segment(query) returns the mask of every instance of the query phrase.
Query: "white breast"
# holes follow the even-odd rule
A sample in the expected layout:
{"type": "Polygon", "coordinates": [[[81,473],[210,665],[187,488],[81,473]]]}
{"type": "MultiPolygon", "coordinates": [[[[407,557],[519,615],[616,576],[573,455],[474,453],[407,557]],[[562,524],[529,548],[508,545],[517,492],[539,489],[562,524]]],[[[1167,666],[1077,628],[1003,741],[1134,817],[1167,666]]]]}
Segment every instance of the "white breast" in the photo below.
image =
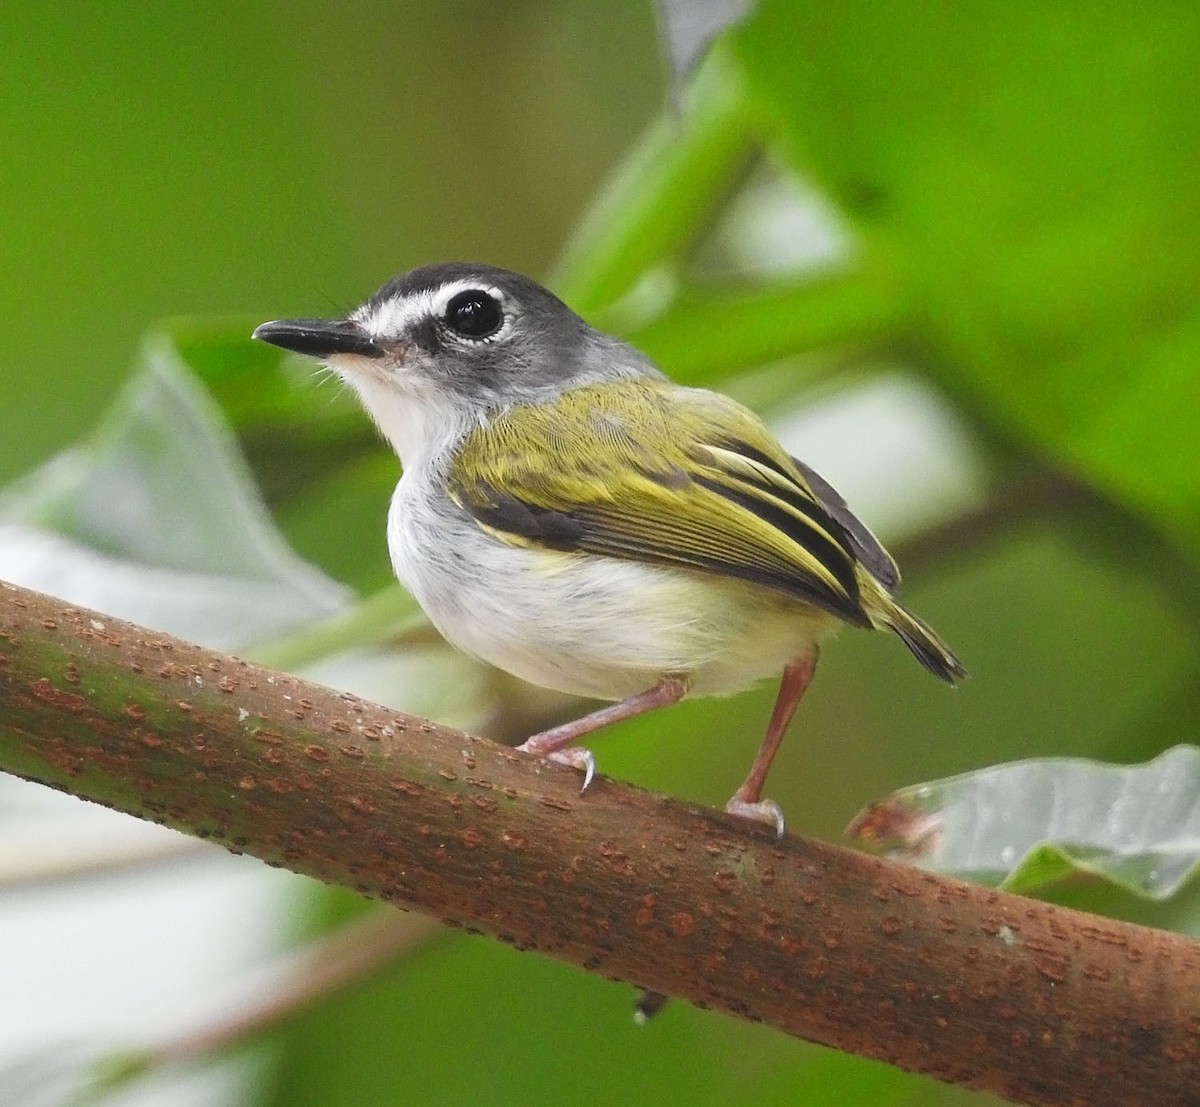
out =
{"type": "Polygon", "coordinates": [[[775,673],[836,625],[836,619],[760,588],[692,572],[615,559],[510,546],[484,531],[440,491],[440,482],[431,472],[409,471],[398,484],[389,510],[389,548],[397,578],[411,591],[442,635],[459,649],[540,686],[581,696],[618,700],[650,687],[664,674],[689,674],[696,695],[731,693],[775,673]]]}

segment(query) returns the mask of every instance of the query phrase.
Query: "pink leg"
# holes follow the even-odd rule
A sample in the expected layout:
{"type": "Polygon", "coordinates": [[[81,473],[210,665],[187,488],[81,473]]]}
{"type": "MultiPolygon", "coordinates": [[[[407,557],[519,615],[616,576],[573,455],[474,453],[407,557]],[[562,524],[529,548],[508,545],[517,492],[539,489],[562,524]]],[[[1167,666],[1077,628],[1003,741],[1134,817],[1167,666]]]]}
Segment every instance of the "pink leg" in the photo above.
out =
{"type": "MultiPolygon", "coordinates": [[[[782,811],[774,801],[761,801],[761,793],[771,764],[796,708],[814,674],[818,653],[814,646],[813,652],[786,666],[766,734],[746,780],[726,805],[729,812],[767,823],[775,827],[777,836],[782,837],[785,827],[782,811]]],[[[667,996],[650,990],[643,990],[634,1003],[634,1018],[640,1025],[650,1020],[667,1002],[667,996]]]]}
{"type": "Polygon", "coordinates": [[[587,789],[595,770],[595,760],[590,751],[579,747],[568,749],[564,748],[580,737],[615,723],[679,701],[688,689],[688,680],[681,676],[664,676],[650,689],[592,712],[580,718],[533,735],[516,749],[522,752],[544,757],[582,770],[586,773],[582,789],[587,789]]]}
{"type": "Polygon", "coordinates": [[[726,805],[726,811],[773,825],[781,838],[784,831],[784,819],[781,809],[771,800],[762,800],[762,792],[768,772],[798,704],[809,684],[815,671],[818,653],[815,646],[810,653],[794,660],[784,669],[778,694],[765,736],[746,779],[726,805]]]}

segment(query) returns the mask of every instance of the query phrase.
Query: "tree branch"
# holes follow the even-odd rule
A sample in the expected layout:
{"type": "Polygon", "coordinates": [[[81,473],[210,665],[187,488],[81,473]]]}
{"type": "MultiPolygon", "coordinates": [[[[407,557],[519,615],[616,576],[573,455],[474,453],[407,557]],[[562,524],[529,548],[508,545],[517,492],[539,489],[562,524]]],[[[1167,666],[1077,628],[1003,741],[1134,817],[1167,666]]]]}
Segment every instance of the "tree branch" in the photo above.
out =
{"type": "Polygon", "coordinates": [[[776,843],[767,829],[602,778],[581,796],[577,774],[467,735],[9,585],[0,584],[0,768],[288,867],[640,986],[774,1026],[787,1033],[1031,1104],[1194,1104],[1200,1081],[1200,945],[1188,939],[975,887],[797,836],[776,843]]]}

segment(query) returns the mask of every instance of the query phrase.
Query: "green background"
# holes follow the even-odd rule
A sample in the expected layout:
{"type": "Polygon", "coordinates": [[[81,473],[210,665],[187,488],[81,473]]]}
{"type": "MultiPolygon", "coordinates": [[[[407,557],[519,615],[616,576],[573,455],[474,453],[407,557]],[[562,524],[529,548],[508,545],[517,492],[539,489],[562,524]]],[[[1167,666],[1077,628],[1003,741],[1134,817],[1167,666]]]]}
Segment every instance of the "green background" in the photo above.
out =
{"type": "Polygon", "coordinates": [[[406,5],[237,4],[183,5],[15,4],[6,7],[0,53],[0,235],[6,272],[3,290],[6,449],[0,454],[0,478],[10,478],[88,429],[128,370],[143,332],[166,316],[238,313],[265,317],[343,311],[396,272],[432,259],[478,258],[541,275],[556,256],[569,229],[606,173],[658,107],[664,86],[652,13],[644,3],[624,2],[600,8],[581,3],[406,5]]]}
{"type": "MultiPolygon", "coordinates": [[[[1068,753],[1135,761],[1195,736],[1200,483],[1194,424],[1200,405],[1200,268],[1196,259],[1200,20],[1185,8],[1014,4],[966,14],[952,6],[847,4],[835,15],[783,1],[768,4],[725,46],[724,64],[741,77],[745,124],[837,207],[854,242],[847,269],[824,283],[787,285],[787,307],[720,273],[702,282],[685,260],[736,177],[714,142],[663,187],[649,171],[634,179],[661,227],[677,216],[678,235],[639,234],[637,202],[603,207],[561,278],[583,308],[598,310],[655,262],[680,275],[686,295],[649,324],[615,311],[604,318],[650,347],[666,368],[794,405],[853,386],[882,364],[907,366],[962,416],[987,479],[979,525],[929,535],[918,521],[882,537],[906,550],[906,599],[957,648],[974,678],[953,694],[927,678],[893,642],[849,632],[832,644],[770,783],[796,831],[834,837],[860,806],[898,786],[1017,757],[1068,753]],[[823,339],[833,303],[841,310],[836,357],[774,363],[823,339]],[[580,275],[608,248],[614,254],[604,295],[580,275]],[[1029,501],[1005,493],[1049,475],[1051,495],[1029,501]],[[729,352],[705,366],[710,334],[729,352]],[[708,149],[717,184],[687,190],[705,175],[708,149]],[[750,380],[733,372],[772,362],[750,380]]],[[[165,316],[338,314],[395,272],[425,261],[470,256],[545,276],[597,190],[659,112],[667,90],[652,13],[643,4],[459,4],[422,7],[263,5],[189,10],[26,6],[8,10],[0,51],[0,232],[6,264],[2,479],[11,479],[91,428],[132,365],[141,334],[165,316]]],[[[674,1003],[647,1029],[631,1025],[629,989],[477,939],[450,936],[308,1014],[274,1040],[261,1100],[283,1104],[431,1103],[952,1104],[986,1100],[674,1003]]],[[[750,759],[772,694],[766,689],[733,700],[684,704],[662,719],[634,721],[603,740],[602,769],[612,775],[717,805],[750,759]]],[[[304,555],[364,589],[388,580],[381,521],[389,463],[383,453],[371,480],[330,480],[275,499],[279,522],[304,555]]],[[[1059,900],[1194,933],[1198,924],[1194,893],[1154,906],[1083,881],[1052,892],[1059,900]]],[[[348,899],[314,888],[296,913],[313,927],[356,909],[348,899]]],[[[299,926],[295,918],[260,920],[285,942],[299,926]]],[[[687,144],[687,126],[667,117],[663,133],[687,144]]]]}

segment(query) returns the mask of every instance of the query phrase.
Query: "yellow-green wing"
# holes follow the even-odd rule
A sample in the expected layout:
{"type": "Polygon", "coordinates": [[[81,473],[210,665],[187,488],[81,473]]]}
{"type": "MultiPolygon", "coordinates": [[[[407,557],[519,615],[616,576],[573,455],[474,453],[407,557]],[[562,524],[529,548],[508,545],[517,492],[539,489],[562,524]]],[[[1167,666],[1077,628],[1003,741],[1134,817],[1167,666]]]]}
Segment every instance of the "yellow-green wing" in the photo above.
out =
{"type": "Polygon", "coordinates": [[[870,626],[860,595],[856,565],[864,559],[855,551],[869,541],[892,564],[865,527],[853,535],[835,516],[839,511],[854,519],[836,493],[832,513],[795,463],[749,410],[718,394],[649,380],[577,388],[551,402],[514,407],[471,433],[456,454],[448,475],[449,495],[483,527],[508,542],[688,568],[749,581],[785,593],[861,626],[870,626]]]}

